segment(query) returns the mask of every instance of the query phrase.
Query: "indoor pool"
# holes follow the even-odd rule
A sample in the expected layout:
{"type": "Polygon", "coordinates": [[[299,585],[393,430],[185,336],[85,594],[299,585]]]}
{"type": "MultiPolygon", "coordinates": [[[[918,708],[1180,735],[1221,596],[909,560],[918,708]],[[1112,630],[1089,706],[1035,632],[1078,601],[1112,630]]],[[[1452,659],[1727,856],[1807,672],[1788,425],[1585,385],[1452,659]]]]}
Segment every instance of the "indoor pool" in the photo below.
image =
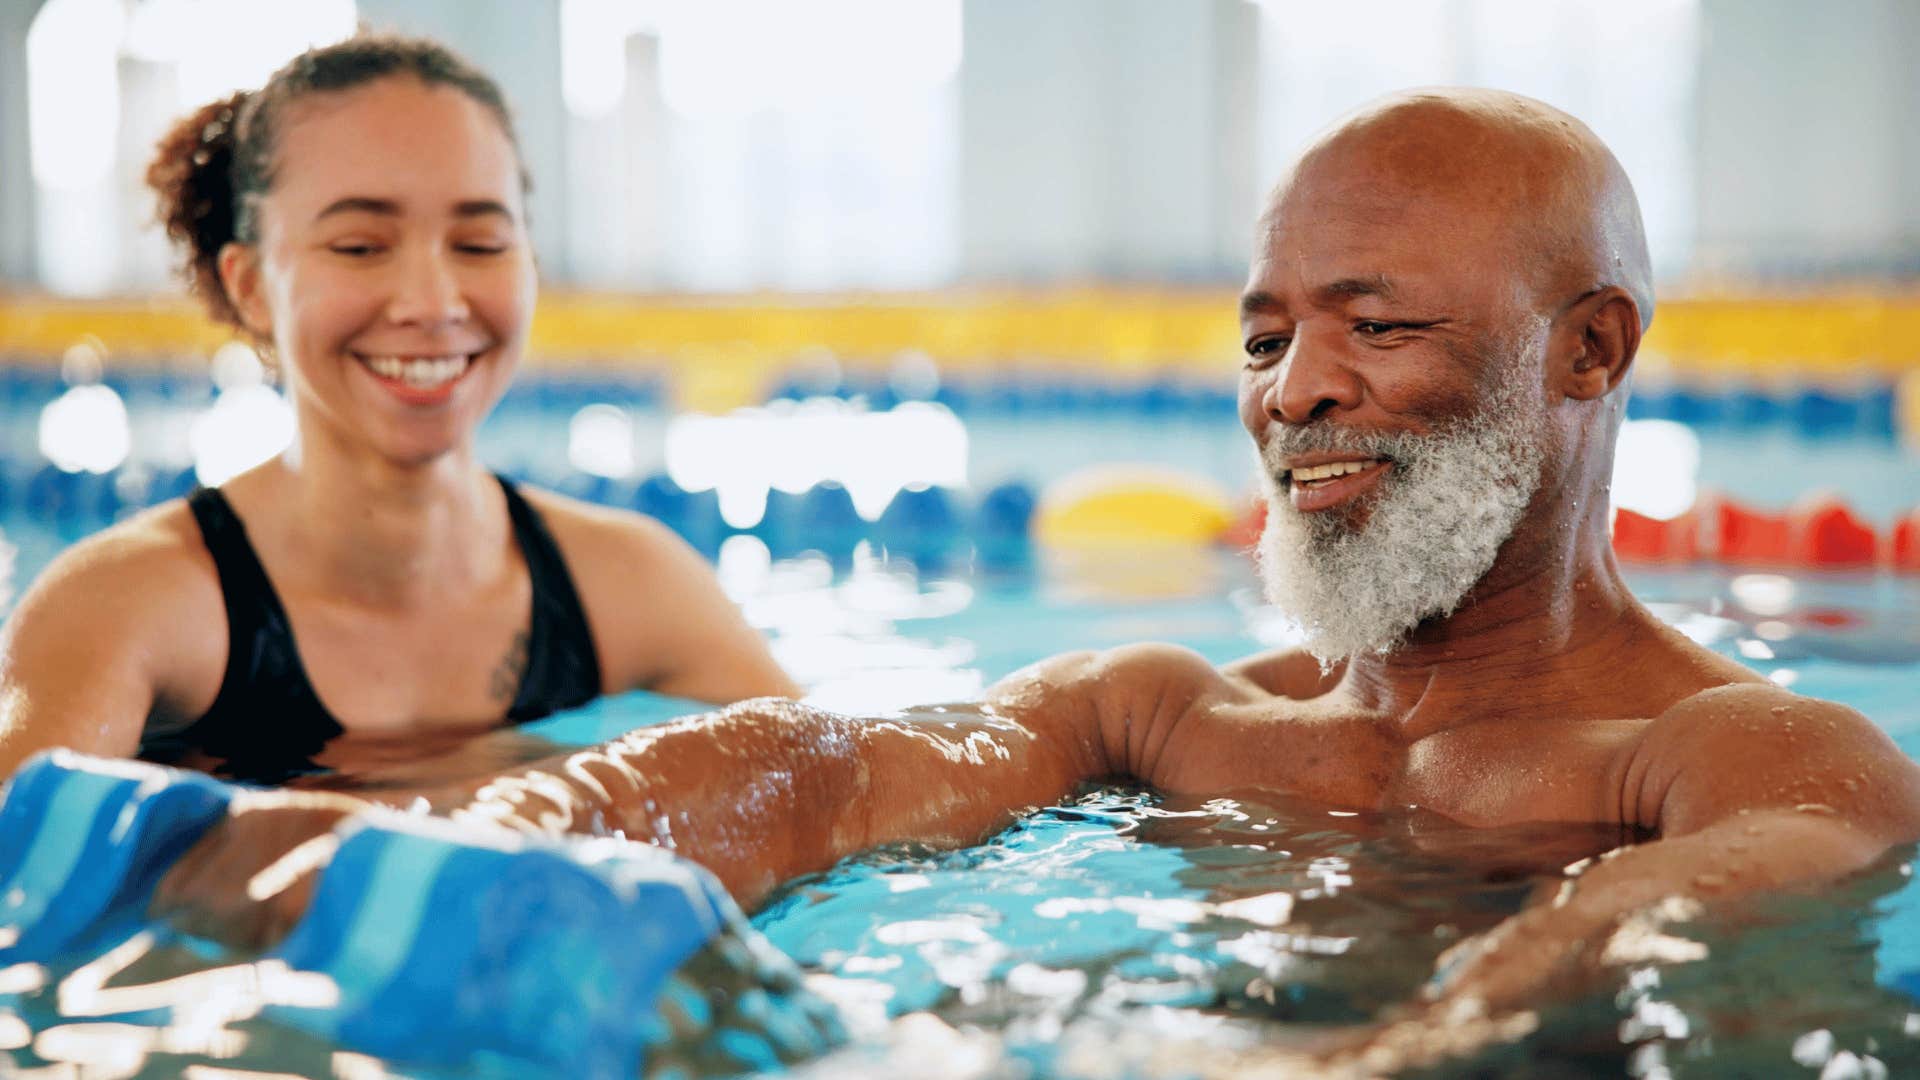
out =
{"type": "MultiPolygon", "coordinates": [[[[1418,993],[1447,946],[1495,925],[1597,843],[1590,830],[1548,827],[1472,831],[1418,812],[1374,815],[1252,798],[1173,799],[1130,788],[1099,788],[1030,814],[984,844],[957,852],[890,847],[787,886],[752,921],[841,1015],[849,1041],[796,1067],[816,1076],[1222,1076],[1272,1065],[1418,993]]],[[[818,703],[862,715],[971,696],[997,677],[1054,652],[1152,639],[1179,642],[1221,662],[1285,641],[1288,631],[1261,602],[1245,557],[1221,550],[1176,555],[1027,553],[1028,558],[904,560],[868,543],[849,555],[775,558],[762,539],[740,534],[716,549],[724,582],[818,703]]],[[[1434,1076],[1895,1076],[1920,1074],[1920,889],[1902,853],[1819,900],[1782,897],[1656,929],[1683,946],[1621,968],[1608,990],[1543,1010],[1539,1027],[1406,1072],[1434,1076]]],[[[206,973],[251,970],[211,946],[154,928],[111,959],[73,955],[38,972],[0,968],[0,1074],[132,1076],[287,1074],[343,1077],[537,1074],[541,1062],[411,1060],[254,1012],[206,1018],[206,973]],[[137,989],[138,1009],[102,1006],[100,990],[137,989]]],[[[1795,690],[1852,704],[1920,757],[1920,578],[1694,568],[1633,572],[1636,591],[1682,632],[1795,690]]],[[[970,485],[996,483],[1020,469],[1037,484],[1114,446],[1139,459],[1165,442],[1177,465],[1233,487],[1246,466],[1231,419],[1216,412],[1186,437],[1142,418],[970,421],[970,485]]],[[[1779,431],[1709,435],[1692,482],[1782,504],[1850,469],[1843,490],[1880,525],[1920,493],[1916,463],[1883,438],[1810,443],[1779,431]]],[[[585,744],[685,711],[679,702],[630,694],[527,729],[563,746],[585,744]]],[[[21,587],[74,532],[17,512],[0,520],[19,551],[12,580],[21,587]]]]}

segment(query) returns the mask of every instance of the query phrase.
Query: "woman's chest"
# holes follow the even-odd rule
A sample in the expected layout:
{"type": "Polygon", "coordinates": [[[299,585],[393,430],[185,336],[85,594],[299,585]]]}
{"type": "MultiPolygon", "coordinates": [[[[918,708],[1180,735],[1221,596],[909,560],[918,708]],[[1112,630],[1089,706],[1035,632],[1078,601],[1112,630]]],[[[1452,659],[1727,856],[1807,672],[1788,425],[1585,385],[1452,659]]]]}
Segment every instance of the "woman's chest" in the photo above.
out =
{"type": "Polygon", "coordinates": [[[350,733],[380,734],[465,729],[504,718],[518,693],[533,647],[529,597],[523,581],[520,587],[400,610],[376,612],[292,596],[285,603],[291,642],[312,691],[325,711],[350,733]]]}

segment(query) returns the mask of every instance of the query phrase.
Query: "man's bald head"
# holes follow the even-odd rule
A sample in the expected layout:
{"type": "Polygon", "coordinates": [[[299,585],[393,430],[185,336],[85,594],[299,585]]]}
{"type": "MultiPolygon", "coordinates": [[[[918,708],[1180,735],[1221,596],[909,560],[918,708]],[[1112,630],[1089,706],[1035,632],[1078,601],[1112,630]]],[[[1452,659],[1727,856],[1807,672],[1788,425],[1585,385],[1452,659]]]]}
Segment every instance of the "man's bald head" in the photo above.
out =
{"type": "Polygon", "coordinates": [[[1468,251],[1516,264],[1541,298],[1566,300],[1614,285],[1634,299],[1643,330],[1651,322],[1654,302],[1646,243],[1637,201],[1626,174],[1607,147],[1579,120],[1542,102],[1507,92],[1456,87],[1401,92],[1363,107],[1321,134],[1301,155],[1276,188],[1263,222],[1271,230],[1287,203],[1333,187],[1391,213],[1414,204],[1437,211],[1443,233],[1468,251]]]}

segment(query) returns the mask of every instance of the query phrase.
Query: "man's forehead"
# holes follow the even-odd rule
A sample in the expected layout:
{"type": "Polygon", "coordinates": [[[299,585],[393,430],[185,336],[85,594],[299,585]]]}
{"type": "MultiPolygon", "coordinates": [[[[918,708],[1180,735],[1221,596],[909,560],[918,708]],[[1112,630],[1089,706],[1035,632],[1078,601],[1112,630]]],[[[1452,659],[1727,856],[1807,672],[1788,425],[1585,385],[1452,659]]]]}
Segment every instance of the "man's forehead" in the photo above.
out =
{"type": "Polygon", "coordinates": [[[1458,218],[1441,208],[1413,205],[1407,201],[1358,198],[1294,208],[1264,218],[1250,267],[1248,290],[1267,292],[1333,293],[1332,300],[1368,294],[1390,299],[1418,290],[1421,282],[1454,268],[1478,246],[1458,218]]]}
{"type": "Polygon", "coordinates": [[[1512,232],[1517,223],[1497,196],[1481,199],[1455,188],[1436,188],[1404,177],[1301,168],[1277,189],[1259,223],[1249,277],[1248,291],[1317,291],[1340,285],[1334,292],[1354,293],[1346,284],[1372,279],[1397,286],[1403,294],[1438,276],[1448,277],[1468,268],[1508,264],[1513,254],[1512,232]]]}
{"type": "Polygon", "coordinates": [[[1439,178],[1380,167],[1361,159],[1303,161],[1273,193],[1259,223],[1264,241],[1293,237],[1318,237],[1321,232],[1354,236],[1387,235],[1405,229],[1485,232],[1517,217],[1513,180],[1463,183],[1456,177],[1439,178]]]}

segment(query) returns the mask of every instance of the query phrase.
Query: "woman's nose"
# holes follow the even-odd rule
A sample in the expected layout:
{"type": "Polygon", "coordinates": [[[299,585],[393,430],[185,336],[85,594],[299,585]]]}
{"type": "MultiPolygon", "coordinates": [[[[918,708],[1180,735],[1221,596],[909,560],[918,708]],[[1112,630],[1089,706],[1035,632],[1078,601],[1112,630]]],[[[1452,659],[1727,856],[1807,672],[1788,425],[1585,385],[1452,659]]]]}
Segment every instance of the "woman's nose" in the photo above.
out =
{"type": "Polygon", "coordinates": [[[388,314],[395,322],[433,326],[464,321],[469,316],[469,308],[458,278],[443,252],[419,252],[405,260],[400,268],[388,314]]]}

